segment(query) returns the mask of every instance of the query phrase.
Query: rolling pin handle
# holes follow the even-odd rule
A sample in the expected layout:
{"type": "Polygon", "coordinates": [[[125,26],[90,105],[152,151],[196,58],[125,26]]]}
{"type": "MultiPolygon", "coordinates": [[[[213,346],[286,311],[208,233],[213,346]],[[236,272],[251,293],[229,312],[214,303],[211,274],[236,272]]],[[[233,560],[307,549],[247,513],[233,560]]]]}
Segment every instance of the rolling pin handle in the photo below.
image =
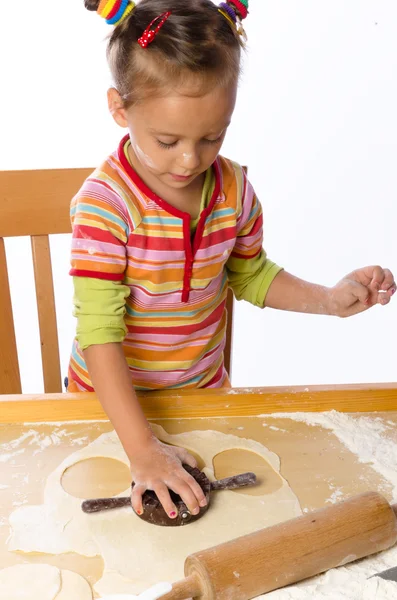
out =
{"type": "Polygon", "coordinates": [[[198,599],[202,598],[203,592],[200,583],[195,575],[191,575],[186,578],[177,582],[172,585],[172,591],[162,596],[160,600],[175,600],[198,599]]]}

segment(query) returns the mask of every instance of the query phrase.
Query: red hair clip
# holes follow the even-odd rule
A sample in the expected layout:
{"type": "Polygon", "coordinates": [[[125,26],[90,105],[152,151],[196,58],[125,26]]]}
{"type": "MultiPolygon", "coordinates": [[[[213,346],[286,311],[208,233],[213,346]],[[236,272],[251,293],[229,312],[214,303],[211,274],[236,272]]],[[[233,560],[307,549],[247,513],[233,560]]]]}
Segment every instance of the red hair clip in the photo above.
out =
{"type": "Polygon", "coordinates": [[[138,40],[138,44],[143,48],[147,48],[150,43],[154,41],[155,38],[159,31],[171,14],[171,11],[167,11],[154,19],[145,30],[142,35],[138,40]],[[160,21],[155,29],[150,29],[153,24],[160,19],[160,21]]]}

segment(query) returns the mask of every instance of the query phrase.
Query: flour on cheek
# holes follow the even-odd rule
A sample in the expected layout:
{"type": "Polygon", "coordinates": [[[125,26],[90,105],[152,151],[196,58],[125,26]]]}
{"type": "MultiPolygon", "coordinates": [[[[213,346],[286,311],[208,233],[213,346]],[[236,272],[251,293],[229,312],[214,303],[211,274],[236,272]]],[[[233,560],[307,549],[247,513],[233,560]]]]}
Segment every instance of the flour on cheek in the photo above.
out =
{"type": "Polygon", "coordinates": [[[156,170],[160,170],[159,169],[155,162],[150,156],[143,152],[143,151],[137,144],[133,144],[133,149],[141,164],[148,168],[156,170]]]}

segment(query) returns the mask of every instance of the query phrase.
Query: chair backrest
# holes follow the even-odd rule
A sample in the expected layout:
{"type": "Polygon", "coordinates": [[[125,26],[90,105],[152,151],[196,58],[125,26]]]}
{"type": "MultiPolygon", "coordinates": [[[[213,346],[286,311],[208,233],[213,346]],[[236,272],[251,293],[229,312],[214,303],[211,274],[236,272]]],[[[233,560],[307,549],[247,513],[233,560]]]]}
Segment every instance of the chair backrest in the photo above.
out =
{"type": "Polygon", "coordinates": [[[0,362],[0,393],[21,393],[21,383],[6,260],[4,238],[16,236],[30,236],[31,240],[40,335],[43,374],[45,392],[62,392],[62,386],[54,294],[49,239],[49,234],[63,234],[71,232],[69,209],[72,198],[92,169],[58,169],[54,170],[19,171],[0,171],[0,362]]]}
{"type": "MultiPolygon", "coordinates": [[[[65,234],[71,232],[69,213],[70,201],[85,179],[89,176],[93,169],[54,169],[29,171],[0,171],[0,394],[21,394],[21,383],[14,324],[5,251],[4,238],[18,236],[30,236],[31,240],[40,337],[44,388],[46,393],[62,392],[62,384],[54,293],[49,238],[49,234],[65,234]]],[[[233,293],[229,290],[227,305],[229,314],[225,355],[225,365],[230,377],[231,361],[232,335],[233,293]]]]}

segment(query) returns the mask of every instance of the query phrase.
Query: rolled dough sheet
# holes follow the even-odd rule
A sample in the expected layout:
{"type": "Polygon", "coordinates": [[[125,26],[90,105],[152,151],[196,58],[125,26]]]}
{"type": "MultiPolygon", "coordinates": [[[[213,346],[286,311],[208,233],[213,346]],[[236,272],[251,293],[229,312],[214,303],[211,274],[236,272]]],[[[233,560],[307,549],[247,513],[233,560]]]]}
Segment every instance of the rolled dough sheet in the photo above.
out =
{"type": "MultiPolygon", "coordinates": [[[[62,488],[61,479],[65,470],[80,461],[95,457],[105,457],[119,460],[128,465],[128,460],[114,431],[102,435],[86,447],[67,457],[47,479],[44,494],[44,504],[39,506],[22,506],[10,515],[11,533],[8,550],[59,554],[66,552],[75,552],[88,556],[102,555],[105,565],[103,576],[94,587],[100,595],[120,593],[137,594],[160,581],[175,581],[183,577],[184,560],[190,554],[302,514],[298,500],[286,481],[280,476],[283,485],[271,494],[260,496],[253,496],[224,491],[212,495],[210,510],[202,519],[186,527],[168,528],[153,526],[134,516],[130,508],[88,515],[81,511],[81,501],[67,494],[62,488]]],[[[234,449],[253,451],[263,457],[279,475],[280,462],[278,456],[258,442],[214,431],[197,431],[169,436],[160,426],[153,426],[155,434],[165,442],[192,450],[201,456],[206,466],[205,471],[209,478],[214,479],[213,458],[221,452],[234,449]]],[[[129,494],[128,488],[120,496],[129,494]]]]}

